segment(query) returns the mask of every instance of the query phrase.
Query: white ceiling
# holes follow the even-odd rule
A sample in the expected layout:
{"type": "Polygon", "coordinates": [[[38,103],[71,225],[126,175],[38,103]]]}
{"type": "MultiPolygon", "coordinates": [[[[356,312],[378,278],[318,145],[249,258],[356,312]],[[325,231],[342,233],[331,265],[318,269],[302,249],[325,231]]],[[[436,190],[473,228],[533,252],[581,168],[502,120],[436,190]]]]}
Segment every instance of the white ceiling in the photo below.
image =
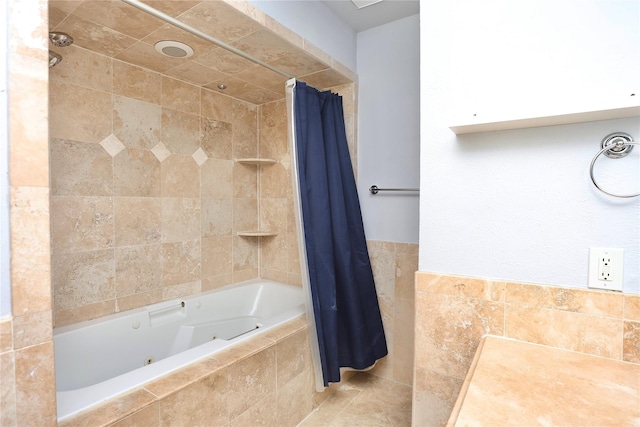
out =
{"type": "Polygon", "coordinates": [[[419,13],[419,0],[385,0],[363,8],[359,9],[349,0],[323,0],[322,2],[356,32],[362,31],[419,13]]]}

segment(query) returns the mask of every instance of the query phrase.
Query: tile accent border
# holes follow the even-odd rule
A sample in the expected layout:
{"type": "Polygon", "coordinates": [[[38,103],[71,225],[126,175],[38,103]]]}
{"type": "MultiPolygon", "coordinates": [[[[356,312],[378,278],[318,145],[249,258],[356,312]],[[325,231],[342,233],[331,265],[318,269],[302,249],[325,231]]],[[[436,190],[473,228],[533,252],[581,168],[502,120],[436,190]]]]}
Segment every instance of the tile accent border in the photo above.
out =
{"type": "Polygon", "coordinates": [[[452,410],[481,338],[486,333],[632,363],[640,363],[640,326],[639,317],[640,295],[501,281],[459,276],[441,275],[418,271],[415,276],[416,292],[413,421],[414,426],[445,425],[452,410]]]}

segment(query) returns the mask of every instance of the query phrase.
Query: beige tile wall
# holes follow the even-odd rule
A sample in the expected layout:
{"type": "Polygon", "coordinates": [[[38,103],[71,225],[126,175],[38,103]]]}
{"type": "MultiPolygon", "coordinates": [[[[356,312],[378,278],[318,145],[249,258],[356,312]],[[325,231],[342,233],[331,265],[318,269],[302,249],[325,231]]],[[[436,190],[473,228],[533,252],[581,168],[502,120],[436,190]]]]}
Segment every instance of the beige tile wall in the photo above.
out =
{"type": "Polygon", "coordinates": [[[148,384],[144,387],[61,423],[63,427],[113,425],[118,427],[137,425],[149,426],[186,425],[243,427],[248,426],[295,426],[334,391],[316,393],[307,333],[306,320],[299,318],[278,329],[267,333],[148,384]]]}
{"type": "Polygon", "coordinates": [[[137,67],[99,55],[78,47],[65,48],[65,60],[51,71],[50,97],[51,117],[51,186],[52,252],[55,326],[59,326],[198,292],[258,276],[258,241],[235,236],[238,230],[257,228],[257,177],[255,168],[234,163],[235,157],[257,157],[258,107],[137,67]]]}
{"type": "Polygon", "coordinates": [[[9,153],[11,276],[12,310],[13,318],[0,320],[0,426],[25,425],[47,426],[56,424],[55,391],[53,360],[49,233],[49,183],[47,111],[46,99],[47,95],[48,69],[47,9],[46,3],[9,0],[9,45],[8,60],[9,97],[9,153]]]}
{"type": "Polygon", "coordinates": [[[370,240],[367,243],[373,270],[389,353],[387,357],[379,361],[372,373],[376,375],[412,386],[413,373],[414,333],[413,335],[415,293],[414,288],[414,277],[418,267],[418,244],[412,244],[370,240]]]}
{"type": "Polygon", "coordinates": [[[419,271],[416,275],[416,303],[413,420],[413,426],[433,426],[446,424],[474,355],[481,337],[487,333],[633,363],[640,363],[640,296],[611,292],[486,280],[476,278],[438,275],[419,271]]]}

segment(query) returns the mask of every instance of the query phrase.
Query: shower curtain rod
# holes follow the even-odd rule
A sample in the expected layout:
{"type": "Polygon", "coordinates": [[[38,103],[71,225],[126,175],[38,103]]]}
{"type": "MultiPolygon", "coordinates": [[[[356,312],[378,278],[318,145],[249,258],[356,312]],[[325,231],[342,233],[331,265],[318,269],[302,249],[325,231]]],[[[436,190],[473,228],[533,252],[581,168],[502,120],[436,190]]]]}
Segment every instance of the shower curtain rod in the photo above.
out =
{"type": "Polygon", "coordinates": [[[238,55],[248,60],[271,70],[279,74],[288,78],[295,78],[295,76],[283,71],[264,62],[242,51],[219,40],[178,20],[138,0],[121,0],[124,2],[166,22],[182,29],[196,36],[212,43],[220,47],[238,55]]]}

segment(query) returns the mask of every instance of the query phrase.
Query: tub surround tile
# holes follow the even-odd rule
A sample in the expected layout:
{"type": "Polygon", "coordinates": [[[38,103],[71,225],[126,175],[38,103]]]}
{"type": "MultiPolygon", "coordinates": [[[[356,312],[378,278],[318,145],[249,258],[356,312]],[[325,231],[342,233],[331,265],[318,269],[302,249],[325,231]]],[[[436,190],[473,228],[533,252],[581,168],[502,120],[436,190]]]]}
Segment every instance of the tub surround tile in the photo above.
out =
{"type": "Polygon", "coordinates": [[[88,88],[105,92],[112,92],[113,86],[112,59],[75,45],[71,45],[64,49],[63,61],[59,63],[49,71],[50,80],[65,83],[69,83],[88,88]]]}
{"type": "Polygon", "coordinates": [[[113,60],[113,92],[114,94],[158,105],[161,105],[161,98],[162,78],[161,74],[117,60],[113,60]]]}
{"type": "Polygon", "coordinates": [[[126,97],[113,95],[113,133],[129,148],[145,149],[149,150],[156,146],[161,140],[162,134],[162,108],[158,105],[126,97]]]}
{"type": "Polygon", "coordinates": [[[201,140],[200,138],[201,147],[210,158],[232,160],[232,124],[227,122],[212,119],[206,117],[202,117],[200,126],[201,132],[201,140]]]}
{"type": "Polygon", "coordinates": [[[140,409],[144,410],[148,406],[153,404],[155,399],[152,394],[142,389],[138,389],[109,401],[102,405],[58,423],[59,427],[88,427],[109,425],[119,420],[130,416],[137,413],[140,409]]]}
{"type": "Polygon", "coordinates": [[[162,90],[161,93],[161,105],[165,108],[190,114],[200,115],[200,89],[196,86],[163,75],[161,81],[162,90]]]}
{"type": "MultiPolygon", "coordinates": [[[[279,426],[287,426],[296,427],[313,409],[313,396],[314,390],[312,386],[314,378],[311,370],[304,370],[286,383],[278,385],[277,392],[277,405],[275,413],[277,414],[279,426]]],[[[305,350],[304,356],[307,356],[309,350],[305,350]]]]}
{"type": "Polygon", "coordinates": [[[11,255],[12,311],[13,315],[17,316],[44,311],[51,309],[51,273],[50,256],[49,192],[48,188],[38,187],[12,187],[10,189],[10,211],[11,231],[10,235],[11,255]]]}
{"type": "Polygon", "coordinates": [[[230,366],[237,362],[248,358],[258,353],[263,350],[270,348],[274,345],[274,340],[265,337],[261,335],[255,337],[249,342],[243,342],[215,354],[214,359],[226,366],[230,366]]]}
{"type": "Polygon", "coordinates": [[[230,419],[233,419],[251,407],[263,397],[269,394],[275,394],[276,390],[276,349],[273,345],[268,348],[260,352],[236,362],[228,367],[229,391],[228,412],[230,419]]]}
{"type": "Polygon", "coordinates": [[[98,144],[58,139],[53,138],[50,143],[51,192],[52,196],[113,196],[113,158],[98,144]]]}
{"type": "Polygon", "coordinates": [[[159,288],[158,289],[154,289],[147,292],[141,292],[126,296],[121,296],[117,295],[115,311],[118,312],[124,311],[153,304],[163,300],[163,289],[159,288]]]}
{"type": "Polygon", "coordinates": [[[222,236],[218,237],[204,237],[201,239],[202,251],[202,277],[221,276],[229,276],[233,273],[232,266],[232,258],[233,238],[230,236],[222,236]]]}
{"type": "Polygon", "coordinates": [[[476,365],[471,373],[472,378],[464,395],[459,413],[453,413],[450,425],[465,425],[474,424],[497,425],[507,419],[515,425],[527,425],[535,422],[552,425],[632,425],[637,422],[640,412],[638,401],[640,393],[640,366],[529,343],[487,336],[476,365]],[[538,387],[543,387],[543,393],[536,393],[538,387]],[[534,392],[536,399],[530,398],[534,392]]]}
{"type": "Polygon", "coordinates": [[[162,300],[169,300],[186,297],[200,293],[202,290],[201,283],[200,279],[192,282],[182,283],[175,285],[167,286],[163,287],[162,300]]]}
{"type": "Polygon", "coordinates": [[[53,196],[51,200],[51,224],[52,250],[54,254],[75,251],[85,251],[110,248],[114,247],[114,212],[113,199],[109,197],[85,196],[81,197],[67,196],[53,196]]]}
{"type": "Polygon", "coordinates": [[[7,426],[12,426],[17,425],[16,408],[15,358],[15,353],[12,351],[2,352],[0,354],[0,377],[2,380],[0,383],[0,406],[2,409],[0,412],[0,425],[7,426]]]}
{"type": "Polygon", "coordinates": [[[181,197],[196,198],[200,197],[200,168],[191,155],[185,156],[183,155],[171,154],[161,163],[161,195],[164,197],[181,197]]]}
{"type": "Polygon", "coordinates": [[[230,419],[229,426],[232,427],[244,427],[248,426],[255,427],[278,427],[287,425],[288,418],[280,418],[280,414],[278,410],[275,394],[269,394],[263,398],[237,417],[230,419]]]}
{"type": "Polygon", "coordinates": [[[52,321],[52,314],[50,310],[40,312],[32,313],[22,316],[17,316],[13,318],[13,349],[16,350],[46,342],[51,341],[53,328],[52,321]]]}
{"type": "Polygon", "coordinates": [[[116,295],[118,298],[143,293],[157,289],[161,286],[162,276],[162,245],[158,244],[150,245],[117,247],[115,250],[115,263],[116,295]]]}
{"type": "Polygon", "coordinates": [[[191,156],[200,146],[200,117],[196,115],[169,109],[163,107],[162,112],[162,135],[161,140],[169,150],[173,153],[187,156],[191,156]]]}
{"type": "Polygon", "coordinates": [[[180,241],[184,241],[197,239],[201,237],[201,200],[198,198],[181,198],[161,197],[162,215],[161,240],[164,243],[180,241]],[[176,222],[177,217],[180,221],[176,222]]]}
{"type": "Polygon", "coordinates": [[[25,425],[34,425],[43,426],[56,424],[56,407],[54,361],[54,350],[52,341],[47,341],[40,344],[24,348],[14,352],[15,357],[16,417],[19,422],[25,425]]]}
{"type": "Polygon", "coordinates": [[[142,409],[110,425],[112,427],[139,427],[160,426],[159,403],[156,403],[148,405],[142,409]]]}
{"type": "MultiPolygon", "coordinates": [[[[116,312],[116,302],[112,299],[106,301],[102,301],[95,303],[90,303],[70,309],[66,309],[59,307],[56,308],[54,312],[54,326],[59,327],[97,318],[112,314],[116,312]]],[[[54,303],[59,306],[57,298],[54,297],[54,303]]]]}
{"type": "MultiPolygon", "coordinates": [[[[208,358],[192,364],[175,372],[169,374],[144,386],[143,388],[158,398],[163,398],[196,382],[203,380],[210,376],[214,375],[218,376],[226,374],[224,365],[214,358],[208,358]]],[[[218,377],[217,382],[221,381],[218,377]]]]}
{"type": "MultiPolygon", "coordinates": [[[[53,81],[49,82],[49,129],[50,137],[68,140],[81,141],[93,143],[98,143],[108,136],[112,131],[112,117],[113,101],[110,93],[94,90],[71,84],[53,81]],[[79,104],[85,108],[78,108],[79,104]],[[70,122],[69,118],[74,118],[70,122]]],[[[125,140],[117,134],[119,138],[125,140]]]]}
{"type": "MultiPolygon", "coordinates": [[[[202,197],[216,199],[232,199],[234,189],[233,170],[234,166],[233,161],[224,159],[209,158],[200,168],[202,180],[201,187],[197,189],[202,197]]],[[[250,211],[249,214],[253,213],[255,218],[255,211],[250,211]]]]}
{"type": "Polygon", "coordinates": [[[161,193],[160,182],[160,163],[151,151],[129,148],[122,151],[114,157],[113,161],[112,178],[115,196],[154,197],[159,197],[161,193]]]}
{"type": "Polygon", "coordinates": [[[164,287],[197,280],[201,277],[201,266],[202,252],[200,240],[194,240],[171,243],[164,243],[162,246],[162,284],[164,287]]]}
{"type": "Polygon", "coordinates": [[[160,198],[130,197],[114,197],[113,202],[115,238],[115,242],[116,246],[126,246],[159,243],[161,240],[161,230],[162,226],[161,215],[161,208],[162,204],[160,198]]]}
{"type": "Polygon", "coordinates": [[[8,352],[13,350],[13,322],[12,318],[5,318],[0,320],[0,354],[8,352]]]}

